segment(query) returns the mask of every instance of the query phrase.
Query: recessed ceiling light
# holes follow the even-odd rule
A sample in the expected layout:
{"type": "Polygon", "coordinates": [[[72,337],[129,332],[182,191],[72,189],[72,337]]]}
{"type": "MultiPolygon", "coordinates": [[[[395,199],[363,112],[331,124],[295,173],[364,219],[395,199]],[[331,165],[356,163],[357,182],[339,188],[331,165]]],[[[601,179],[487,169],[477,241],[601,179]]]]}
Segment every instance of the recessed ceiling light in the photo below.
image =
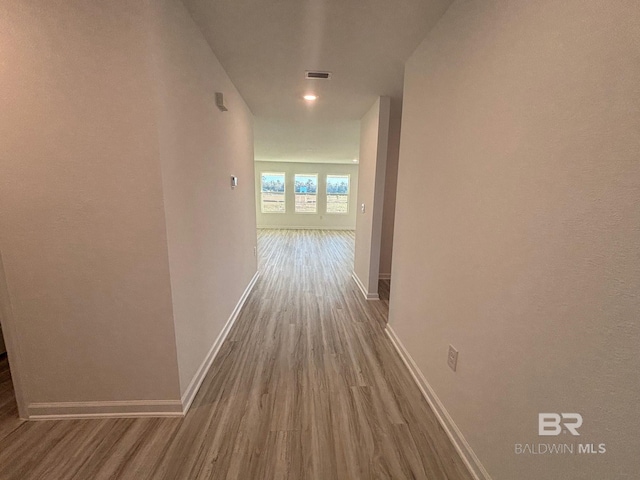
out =
{"type": "Polygon", "coordinates": [[[355,158],[354,157],[353,162],[358,162],[358,160],[359,159],[355,158]]]}
{"type": "Polygon", "coordinates": [[[303,98],[308,101],[315,101],[317,98],[317,96],[312,94],[307,94],[306,96],[305,94],[303,98]]]}

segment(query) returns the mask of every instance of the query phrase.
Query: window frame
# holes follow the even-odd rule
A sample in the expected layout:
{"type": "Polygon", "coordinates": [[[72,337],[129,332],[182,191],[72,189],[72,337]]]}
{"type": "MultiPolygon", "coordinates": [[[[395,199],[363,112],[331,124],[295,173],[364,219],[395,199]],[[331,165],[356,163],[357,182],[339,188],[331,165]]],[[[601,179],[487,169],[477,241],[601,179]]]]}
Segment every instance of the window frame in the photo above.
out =
{"type": "Polygon", "coordinates": [[[286,214],[287,207],[286,206],[286,193],[287,189],[286,184],[286,172],[275,172],[265,171],[260,173],[260,209],[262,214],[286,214]],[[264,206],[263,194],[268,193],[273,193],[275,192],[263,191],[263,176],[282,176],[283,180],[282,184],[283,186],[283,191],[274,193],[278,195],[282,195],[283,201],[282,203],[284,207],[282,211],[265,211],[264,206]]]}
{"type": "Polygon", "coordinates": [[[294,214],[303,214],[301,215],[310,214],[315,215],[319,214],[318,198],[319,178],[320,177],[318,173],[294,173],[294,186],[293,190],[294,198],[294,214]],[[312,194],[307,193],[304,195],[315,195],[315,207],[314,211],[298,211],[296,198],[299,193],[296,190],[296,177],[315,177],[315,185],[316,191],[312,194]]]}
{"type": "Polygon", "coordinates": [[[346,173],[344,174],[326,174],[325,179],[325,213],[329,215],[348,215],[350,210],[349,206],[350,202],[351,186],[351,174],[346,173]],[[329,193],[328,190],[330,184],[328,179],[331,177],[347,177],[347,193],[343,194],[329,193]],[[338,196],[342,196],[346,197],[346,212],[333,212],[329,211],[329,200],[328,202],[329,195],[338,196]]]}

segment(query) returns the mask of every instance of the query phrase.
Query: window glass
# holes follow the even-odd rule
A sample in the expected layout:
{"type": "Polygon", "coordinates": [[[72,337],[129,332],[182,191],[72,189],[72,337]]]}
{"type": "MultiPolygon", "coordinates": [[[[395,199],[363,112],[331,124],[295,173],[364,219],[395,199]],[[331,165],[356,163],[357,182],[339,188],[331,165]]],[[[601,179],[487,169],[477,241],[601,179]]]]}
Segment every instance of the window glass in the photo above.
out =
{"type": "Polygon", "coordinates": [[[318,174],[296,174],[295,177],[294,187],[295,199],[295,213],[317,213],[317,194],[318,174]]]}
{"type": "Polygon", "coordinates": [[[261,209],[262,213],[286,213],[285,198],[285,173],[277,173],[263,172],[261,175],[261,209]]]}
{"type": "Polygon", "coordinates": [[[326,208],[327,213],[344,214],[348,213],[350,181],[350,175],[327,175],[326,188],[326,193],[327,197],[326,208]]]}

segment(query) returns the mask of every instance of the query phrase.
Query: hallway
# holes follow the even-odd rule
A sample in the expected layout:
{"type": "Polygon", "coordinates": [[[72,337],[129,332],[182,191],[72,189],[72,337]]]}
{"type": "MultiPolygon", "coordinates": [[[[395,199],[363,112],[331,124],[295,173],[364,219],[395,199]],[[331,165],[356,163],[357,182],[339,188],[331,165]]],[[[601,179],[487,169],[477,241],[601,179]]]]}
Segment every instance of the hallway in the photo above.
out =
{"type": "Polygon", "coordinates": [[[461,461],[384,332],[388,302],[366,302],[351,277],[354,232],[323,231],[265,230],[259,232],[260,278],[210,370],[186,418],[113,419],[25,422],[0,442],[0,469],[3,479],[219,479],[334,479],[413,478],[439,480],[470,479],[461,461]]]}

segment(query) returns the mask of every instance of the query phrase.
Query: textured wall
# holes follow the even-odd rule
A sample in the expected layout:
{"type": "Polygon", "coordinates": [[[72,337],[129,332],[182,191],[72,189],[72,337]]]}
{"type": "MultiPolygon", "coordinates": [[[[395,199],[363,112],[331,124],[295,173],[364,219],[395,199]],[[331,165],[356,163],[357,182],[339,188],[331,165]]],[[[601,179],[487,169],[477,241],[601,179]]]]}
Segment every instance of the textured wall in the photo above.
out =
{"type": "Polygon", "coordinates": [[[181,392],[185,391],[222,329],[257,269],[254,247],[257,243],[255,225],[252,115],[183,5],[175,0],[155,1],[153,48],[158,85],[158,125],[172,292],[181,392]],[[215,105],[215,92],[222,92],[228,111],[222,113],[215,105]],[[230,185],[231,174],[239,177],[239,186],[233,190],[230,185]]]}
{"type": "Polygon", "coordinates": [[[80,1],[1,2],[0,6],[1,88],[0,101],[0,242],[10,308],[17,347],[12,353],[20,357],[20,375],[26,403],[128,400],[178,400],[179,394],[158,144],[147,47],[149,16],[145,5],[132,1],[103,4],[80,1]]]}
{"type": "Polygon", "coordinates": [[[496,480],[637,478],[640,443],[639,323],[640,259],[640,10],[634,1],[607,2],[570,0],[562,2],[456,1],[407,63],[397,203],[390,323],[482,462],[496,480]],[[538,437],[536,415],[540,412],[578,412],[585,417],[580,436],[538,437]],[[606,443],[605,455],[515,455],[514,443],[606,443]],[[447,369],[446,354],[449,342],[460,350],[457,373],[447,369]]]}
{"type": "Polygon", "coordinates": [[[380,276],[387,276],[391,274],[393,241],[396,200],[396,194],[399,154],[401,128],[402,100],[391,99],[387,159],[385,178],[384,200],[382,226],[382,233],[380,255],[380,276]]]}
{"type": "Polygon", "coordinates": [[[2,81],[0,128],[2,143],[0,169],[0,288],[3,322],[10,316],[16,376],[25,403],[92,402],[139,400],[168,400],[174,410],[256,271],[252,116],[181,2],[174,0],[154,2],[125,1],[106,4],[76,0],[68,2],[3,2],[0,6],[2,81]],[[215,106],[215,91],[224,92],[229,111],[223,114],[215,106]],[[230,189],[230,175],[240,177],[239,188],[230,189]]]}
{"type": "Polygon", "coordinates": [[[377,294],[380,259],[380,250],[382,234],[382,224],[387,152],[388,145],[390,101],[389,97],[380,97],[361,120],[359,171],[357,202],[356,229],[354,260],[354,271],[363,285],[368,294],[377,294]],[[365,213],[361,209],[361,205],[365,203],[365,213]]]}

